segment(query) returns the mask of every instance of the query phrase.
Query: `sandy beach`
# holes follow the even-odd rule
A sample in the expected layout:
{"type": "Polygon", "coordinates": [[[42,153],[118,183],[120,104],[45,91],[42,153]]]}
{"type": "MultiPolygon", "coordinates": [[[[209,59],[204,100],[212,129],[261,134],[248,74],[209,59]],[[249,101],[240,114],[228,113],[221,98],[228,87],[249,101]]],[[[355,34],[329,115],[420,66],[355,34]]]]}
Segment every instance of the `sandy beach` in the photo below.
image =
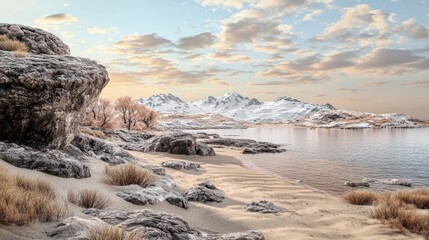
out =
{"type": "MultiPolygon", "coordinates": [[[[183,191],[203,181],[210,181],[223,191],[226,198],[222,203],[215,203],[205,204],[197,202],[190,202],[190,207],[186,210],[169,204],[165,202],[154,205],[137,206],[127,202],[116,196],[118,189],[103,182],[104,167],[108,164],[92,158],[92,177],[85,179],[64,179],[34,171],[16,168],[0,160],[0,167],[5,167],[12,173],[17,173],[34,178],[42,178],[50,181],[64,198],[69,190],[86,189],[98,189],[110,197],[112,204],[107,209],[131,210],[147,208],[177,214],[181,216],[191,224],[207,232],[224,233],[242,231],[254,229],[261,230],[268,240],[298,239],[422,239],[422,237],[408,233],[404,235],[386,225],[381,224],[378,220],[371,219],[371,206],[355,206],[347,204],[339,197],[329,196],[321,191],[317,191],[305,185],[290,183],[273,176],[265,174],[243,167],[238,159],[239,151],[225,148],[216,150],[218,156],[210,157],[175,155],[160,153],[150,153],[130,152],[135,156],[145,160],[150,163],[160,164],[167,160],[185,160],[201,164],[202,169],[198,172],[167,169],[167,174],[171,175],[176,181],[178,190],[183,191]],[[244,211],[244,205],[253,201],[258,201],[264,199],[268,200],[285,210],[281,213],[273,214],[263,214],[244,211]]],[[[37,223],[29,227],[7,227],[0,230],[0,239],[49,239],[44,233],[50,230],[56,223],[37,223]]],[[[81,208],[70,205],[70,213],[85,218],[89,217],[81,213],[81,208]]]]}

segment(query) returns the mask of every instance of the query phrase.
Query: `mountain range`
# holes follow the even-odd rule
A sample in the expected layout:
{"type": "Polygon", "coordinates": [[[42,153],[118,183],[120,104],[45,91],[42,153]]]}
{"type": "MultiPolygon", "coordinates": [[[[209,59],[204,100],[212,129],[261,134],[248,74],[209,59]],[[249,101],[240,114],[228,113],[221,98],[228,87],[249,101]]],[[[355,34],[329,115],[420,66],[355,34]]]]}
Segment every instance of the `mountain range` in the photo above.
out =
{"type": "Polygon", "coordinates": [[[234,92],[230,92],[218,97],[209,96],[201,100],[190,102],[185,102],[179,98],[171,94],[160,94],[154,95],[146,99],[142,98],[138,99],[139,102],[164,114],[184,113],[187,114],[202,114],[207,113],[218,114],[238,120],[245,121],[272,121],[281,122],[294,120],[326,110],[336,110],[331,104],[320,105],[302,102],[298,100],[288,97],[280,97],[268,102],[262,102],[255,98],[248,98],[234,92]]]}

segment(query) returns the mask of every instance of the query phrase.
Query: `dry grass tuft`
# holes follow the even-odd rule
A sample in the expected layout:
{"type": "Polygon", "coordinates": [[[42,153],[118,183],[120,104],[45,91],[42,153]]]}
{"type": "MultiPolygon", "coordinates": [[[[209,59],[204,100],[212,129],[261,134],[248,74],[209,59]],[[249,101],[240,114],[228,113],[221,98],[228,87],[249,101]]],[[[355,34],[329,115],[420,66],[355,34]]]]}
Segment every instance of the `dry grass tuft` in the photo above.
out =
{"type": "Polygon", "coordinates": [[[400,199],[397,194],[385,193],[380,194],[375,203],[375,207],[373,213],[373,217],[380,220],[385,223],[404,231],[404,228],[414,233],[421,234],[427,238],[429,238],[429,214],[425,213],[421,213],[416,210],[416,206],[412,204],[408,204],[400,199]]]}
{"type": "Polygon", "coordinates": [[[351,204],[356,205],[370,205],[375,201],[377,197],[376,194],[370,191],[364,190],[366,191],[350,191],[346,193],[343,197],[345,200],[351,204]]]}
{"type": "Polygon", "coordinates": [[[108,197],[101,193],[97,190],[90,190],[86,189],[76,193],[72,191],[68,192],[68,200],[72,203],[79,206],[86,208],[92,208],[103,209],[110,205],[111,203],[110,199],[108,197]]]}
{"type": "Polygon", "coordinates": [[[27,56],[29,54],[27,52],[15,51],[13,52],[15,57],[19,58],[23,58],[27,56]]]}
{"type": "Polygon", "coordinates": [[[107,138],[103,131],[92,129],[88,127],[81,127],[80,130],[80,132],[93,136],[98,138],[105,139],[107,138]]]}
{"type": "Polygon", "coordinates": [[[56,201],[57,197],[54,189],[48,182],[40,180],[34,180],[22,176],[9,174],[4,168],[0,168],[0,224],[5,225],[25,225],[33,222],[37,219],[44,222],[48,222],[57,220],[67,215],[68,211],[66,204],[62,205],[56,201]]]}
{"type": "Polygon", "coordinates": [[[421,209],[429,209],[429,189],[414,189],[416,190],[402,191],[397,192],[396,197],[401,201],[408,204],[412,204],[421,209]]]}
{"type": "Polygon", "coordinates": [[[145,187],[155,182],[157,178],[154,174],[138,166],[131,164],[124,164],[117,166],[109,166],[105,168],[106,175],[106,179],[107,183],[114,185],[121,186],[131,185],[135,184],[140,186],[145,187]]]}
{"type": "Polygon", "coordinates": [[[20,52],[27,53],[29,50],[26,44],[18,40],[12,40],[6,36],[5,35],[1,35],[3,36],[0,36],[0,50],[15,52],[20,52]]]}
{"type": "Polygon", "coordinates": [[[84,239],[87,240],[137,240],[141,240],[145,238],[143,238],[135,233],[130,233],[128,232],[124,229],[119,227],[113,226],[107,226],[105,227],[92,229],[89,233],[84,239]]]}

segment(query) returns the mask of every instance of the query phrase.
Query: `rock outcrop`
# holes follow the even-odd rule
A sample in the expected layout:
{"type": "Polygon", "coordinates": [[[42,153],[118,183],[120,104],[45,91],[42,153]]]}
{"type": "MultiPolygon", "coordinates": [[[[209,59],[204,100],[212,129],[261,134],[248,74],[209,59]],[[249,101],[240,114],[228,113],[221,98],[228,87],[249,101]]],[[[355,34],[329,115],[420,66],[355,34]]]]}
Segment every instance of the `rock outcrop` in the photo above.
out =
{"type": "Polygon", "coordinates": [[[204,144],[196,141],[196,139],[193,135],[186,133],[170,133],[172,134],[167,134],[155,136],[143,142],[135,144],[126,144],[122,147],[129,150],[145,152],[165,152],[173,154],[195,155],[206,156],[214,156],[215,154],[214,149],[204,144]]]}
{"type": "Polygon", "coordinates": [[[198,171],[201,166],[199,165],[201,164],[187,162],[185,161],[166,161],[161,164],[161,165],[166,168],[171,168],[176,170],[180,170],[184,169],[185,170],[189,170],[198,171]]]}
{"type": "Polygon", "coordinates": [[[150,186],[143,188],[137,185],[132,185],[124,188],[124,190],[116,195],[127,201],[132,203],[136,205],[156,204],[161,202],[166,201],[173,205],[186,209],[188,208],[188,201],[180,194],[170,189],[164,189],[163,187],[155,185],[154,186],[150,186]]]}
{"type": "Polygon", "coordinates": [[[17,39],[27,44],[29,49],[29,54],[24,57],[17,57],[11,52],[0,50],[0,121],[3,125],[0,129],[0,140],[26,145],[38,149],[44,149],[48,148],[59,149],[63,148],[72,141],[76,132],[84,117],[86,109],[95,102],[101,91],[109,81],[108,74],[104,67],[89,59],[65,56],[69,54],[68,47],[53,35],[38,29],[18,25],[0,24],[0,34],[5,34],[13,39],[17,39]]]}
{"type": "Polygon", "coordinates": [[[62,42],[59,38],[52,34],[42,30],[22,25],[14,24],[0,24],[0,35],[6,35],[10,39],[14,40],[18,40],[26,44],[29,49],[29,52],[35,54],[61,55],[70,55],[70,50],[68,46],[62,42]]]}
{"type": "Polygon", "coordinates": [[[137,234],[149,240],[169,240],[182,239],[205,240],[265,240],[264,235],[258,231],[251,231],[235,233],[221,234],[208,234],[197,229],[192,226],[182,218],[176,215],[152,210],[139,210],[127,212],[117,211],[109,211],[105,212],[95,209],[89,209],[84,212],[94,217],[87,220],[76,217],[72,217],[64,220],[46,234],[55,239],[62,239],[71,240],[82,239],[85,235],[83,234],[91,229],[103,227],[105,223],[100,223],[100,219],[106,223],[111,225],[120,227],[126,230],[137,234]]]}
{"type": "Polygon", "coordinates": [[[267,200],[262,200],[257,202],[252,202],[246,205],[245,208],[248,211],[252,212],[269,213],[276,213],[284,211],[281,208],[277,207],[271,202],[267,200]]]}
{"type": "Polygon", "coordinates": [[[282,145],[266,142],[258,142],[254,140],[248,139],[223,138],[214,138],[207,140],[203,141],[205,144],[219,146],[227,146],[232,147],[243,148],[242,154],[249,154],[270,153],[279,153],[287,151],[280,146],[282,145]]]}
{"type": "Polygon", "coordinates": [[[36,150],[26,146],[22,146],[12,143],[6,143],[0,142],[0,159],[5,161],[17,167],[30,169],[65,178],[86,178],[91,176],[89,168],[86,164],[78,160],[79,155],[74,155],[72,156],[66,153],[68,151],[63,151],[52,149],[44,151],[36,150]]]}
{"type": "Polygon", "coordinates": [[[225,198],[217,189],[213,184],[209,184],[205,183],[201,183],[197,186],[190,189],[184,193],[185,198],[190,201],[197,201],[205,203],[210,202],[222,202],[225,198]]]}
{"type": "Polygon", "coordinates": [[[71,144],[75,146],[88,156],[90,156],[112,164],[119,164],[136,160],[137,159],[117,145],[109,141],[83,134],[79,133],[81,134],[77,134],[71,144]]]}

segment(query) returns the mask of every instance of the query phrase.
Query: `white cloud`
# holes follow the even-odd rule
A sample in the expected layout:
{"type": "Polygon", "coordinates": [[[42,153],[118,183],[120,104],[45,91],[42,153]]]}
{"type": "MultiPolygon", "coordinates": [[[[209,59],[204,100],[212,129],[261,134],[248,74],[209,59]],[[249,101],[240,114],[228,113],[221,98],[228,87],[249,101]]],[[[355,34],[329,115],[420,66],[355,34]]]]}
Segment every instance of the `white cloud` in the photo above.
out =
{"type": "Polygon", "coordinates": [[[318,10],[314,10],[304,16],[303,21],[309,21],[313,20],[314,17],[321,14],[323,11],[319,9],[318,10]]]}
{"type": "Polygon", "coordinates": [[[88,33],[93,34],[105,34],[109,33],[118,32],[118,29],[114,27],[103,28],[95,27],[91,27],[93,28],[88,28],[87,31],[88,33]]]}

